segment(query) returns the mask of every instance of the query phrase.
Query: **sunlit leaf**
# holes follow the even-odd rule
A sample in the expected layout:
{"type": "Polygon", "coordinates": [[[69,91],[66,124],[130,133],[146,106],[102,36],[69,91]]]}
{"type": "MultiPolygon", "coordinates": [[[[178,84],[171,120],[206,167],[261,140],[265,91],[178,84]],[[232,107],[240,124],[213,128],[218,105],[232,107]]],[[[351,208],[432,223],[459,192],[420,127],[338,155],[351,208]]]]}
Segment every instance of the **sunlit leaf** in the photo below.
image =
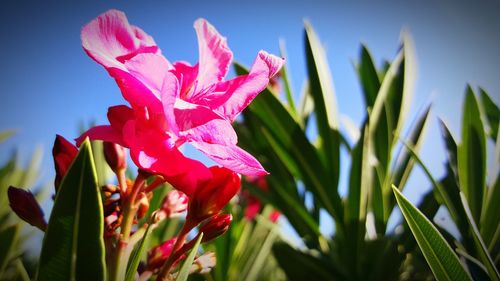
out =
{"type": "Polygon", "coordinates": [[[494,141],[495,141],[498,134],[499,123],[500,117],[500,110],[493,100],[492,100],[488,94],[484,89],[480,88],[480,100],[485,113],[488,124],[489,130],[488,136],[494,141]]]}
{"type": "Polygon", "coordinates": [[[500,274],[496,268],[494,263],[482,238],[479,232],[479,230],[473,218],[465,196],[461,192],[461,198],[464,209],[467,215],[468,222],[473,235],[474,241],[476,245],[476,249],[482,262],[486,269],[491,279],[496,281],[500,280],[500,274]]]}
{"type": "Polygon", "coordinates": [[[340,148],[339,117],[333,83],[324,48],[318,38],[310,23],[305,21],[305,43],[307,67],[309,79],[310,93],[314,102],[314,112],[318,131],[318,135],[321,139],[321,142],[319,155],[327,170],[327,175],[326,179],[329,187],[327,190],[327,195],[334,200],[333,198],[338,196],[337,189],[339,179],[340,163],[340,148]]]}
{"type": "Polygon", "coordinates": [[[438,281],[445,280],[455,281],[464,280],[472,280],[454,252],[433,224],[401,194],[397,188],[393,185],[393,191],[400,209],[414,236],[435,277],[438,281]]]}
{"type": "Polygon", "coordinates": [[[97,185],[97,180],[90,143],[87,139],[80,147],[80,151],[63,180],[56,196],[46,233],[44,239],[39,263],[38,280],[48,280],[53,281],[62,280],[106,280],[106,269],[104,259],[103,224],[103,209],[101,200],[100,191],[97,185]]]}

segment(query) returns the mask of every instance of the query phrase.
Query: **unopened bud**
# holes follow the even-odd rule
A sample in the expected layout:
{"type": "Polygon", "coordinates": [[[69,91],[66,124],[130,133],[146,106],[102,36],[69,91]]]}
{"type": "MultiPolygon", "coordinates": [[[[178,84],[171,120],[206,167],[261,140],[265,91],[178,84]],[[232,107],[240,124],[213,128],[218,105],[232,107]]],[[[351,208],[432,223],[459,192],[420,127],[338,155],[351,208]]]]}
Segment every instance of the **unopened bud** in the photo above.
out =
{"type": "Polygon", "coordinates": [[[23,189],[10,186],[8,189],[8,195],[9,203],[11,208],[21,219],[45,232],[47,224],[44,218],[44,214],[40,207],[38,203],[31,192],[23,189]]]}
{"type": "Polygon", "coordinates": [[[110,142],[104,142],[103,145],[105,158],[107,162],[110,167],[115,173],[122,170],[125,170],[127,165],[126,160],[126,152],[125,148],[118,144],[110,142]]]}
{"type": "Polygon", "coordinates": [[[56,177],[54,182],[56,193],[62,180],[68,171],[70,166],[78,153],[78,149],[72,144],[63,137],[57,134],[52,151],[56,173],[56,177]]]}
{"type": "Polygon", "coordinates": [[[177,239],[178,238],[174,237],[153,248],[148,252],[147,259],[147,266],[146,266],[148,270],[153,271],[158,268],[160,268],[163,264],[169,257],[172,253],[173,249],[177,239]]]}
{"type": "Polygon", "coordinates": [[[232,214],[220,214],[213,217],[206,223],[201,227],[199,231],[203,233],[202,243],[208,242],[222,235],[227,231],[232,220],[232,214]]]}

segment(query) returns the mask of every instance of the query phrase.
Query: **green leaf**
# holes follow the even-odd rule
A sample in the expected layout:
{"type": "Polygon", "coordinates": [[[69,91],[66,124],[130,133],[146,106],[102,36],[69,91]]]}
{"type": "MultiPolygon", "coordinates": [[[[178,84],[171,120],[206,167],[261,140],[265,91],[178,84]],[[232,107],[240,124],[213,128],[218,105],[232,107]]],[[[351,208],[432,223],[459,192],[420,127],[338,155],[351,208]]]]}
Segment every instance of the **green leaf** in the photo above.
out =
{"type": "Polygon", "coordinates": [[[433,224],[401,194],[397,188],[393,186],[393,191],[400,209],[414,236],[435,277],[438,281],[445,280],[455,281],[464,280],[472,280],[460,262],[458,258],[446,241],[433,224]]]}
{"type": "Polygon", "coordinates": [[[197,240],[190,253],[186,259],[183,263],[179,271],[177,276],[176,281],[186,281],[188,277],[195,257],[201,242],[204,233],[200,233],[197,240]]]}
{"type": "MultiPolygon", "coordinates": [[[[338,221],[343,221],[343,211],[341,199],[336,189],[329,184],[328,174],[321,162],[315,147],[310,143],[301,127],[273,94],[266,89],[262,93],[257,96],[249,106],[249,110],[251,114],[258,118],[261,123],[268,131],[273,140],[273,145],[280,145],[279,155],[280,159],[290,167],[294,166],[299,174],[293,174],[303,181],[306,187],[319,199],[326,210],[338,221]]],[[[235,70],[239,76],[248,72],[239,64],[235,64],[235,70]]],[[[254,134],[259,134],[259,131],[255,131],[254,134]]]]}
{"type": "Polygon", "coordinates": [[[447,164],[448,164],[451,170],[452,170],[457,181],[458,183],[458,168],[457,159],[458,147],[450,131],[442,119],[438,119],[441,131],[441,133],[445,143],[446,152],[448,160],[447,164]]]}
{"type": "MultiPolygon", "coordinates": [[[[413,168],[414,161],[412,159],[411,155],[403,148],[398,158],[398,164],[394,170],[392,177],[392,182],[402,190],[403,190],[409,176],[413,168]]],[[[417,151],[418,151],[422,141],[430,111],[431,107],[429,105],[424,111],[416,121],[412,127],[412,131],[407,139],[407,143],[411,144],[415,149],[417,151]]]]}
{"type": "Polygon", "coordinates": [[[486,146],[484,128],[481,120],[480,113],[477,102],[472,89],[468,85],[464,104],[462,124],[462,141],[458,148],[458,168],[460,187],[468,201],[473,217],[475,221],[480,221],[481,209],[486,186],[485,182],[486,176],[486,146]]]}
{"type": "MultiPolygon", "coordinates": [[[[287,69],[287,64],[284,64],[281,69],[280,72],[284,87],[284,89],[286,96],[287,103],[291,112],[295,115],[296,114],[296,110],[293,98],[293,94],[291,89],[291,85],[287,69]]],[[[286,53],[286,49],[284,40],[280,40],[279,43],[280,53],[281,57],[287,59],[286,53]]]]}
{"type": "Polygon", "coordinates": [[[470,228],[472,231],[473,237],[476,247],[476,249],[483,264],[486,268],[489,275],[492,280],[496,281],[500,281],[500,274],[496,268],[494,263],[482,238],[479,232],[479,230],[473,218],[469,207],[467,203],[467,200],[463,194],[464,193],[460,193],[461,199],[468,221],[470,228]]]}
{"type": "Polygon", "coordinates": [[[87,139],[80,147],[80,151],[63,180],[56,196],[46,233],[44,239],[39,263],[38,280],[62,281],[71,280],[106,280],[105,253],[103,235],[103,209],[101,200],[100,191],[97,185],[97,178],[90,143],[87,139]]]}
{"type": "Polygon", "coordinates": [[[19,234],[20,229],[19,224],[16,224],[0,230],[0,276],[1,276],[6,267],[9,263],[12,258],[12,255],[15,250],[15,248],[19,234]]]}
{"type": "Polygon", "coordinates": [[[496,180],[489,189],[489,191],[487,195],[486,202],[483,208],[483,212],[481,216],[480,229],[481,234],[485,242],[488,246],[488,249],[493,249],[497,243],[498,235],[495,239],[495,233],[499,231],[500,227],[499,220],[500,222],[500,178],[497,176],[496,180]]]}
{"type": "Polygon", "coordinates": [[[6,140],[12,136],[15,132],[14,130],[7,130],[0,132],[0,143],[4,142],[6,140]]]}
{"type": "Polygon", "coordinates": [[[145,248],[146,243],[145,243],[147,239],[151,229],[151,224],[148,224],[143,236],[138,245],[134,250],[131,255],[127,269],[126,275],[125,277],[125,281],[133,281],[142,256],[146,247],[145,248]]]}
{"type": "Polygon", "coordinates": [[[484,89],[479,88],[482,106],[485,112],[486,118],[488,122],[489,128],[489,132],[488,134],[493,141],[495,141],[498,134],[499,123],[500,117],[500,110],[493,100],[490,97],[484,89]]]}
{"type": "Polygon", "coordinates": [[[362,45],[359,64],[357,68],[358,75],[363,88],[363,92],[365,100],[366,108],[372,108],[376,99],[376,97],[381,85],[377,71],[375,67],[371,56],[366,46],[362,45]]]}
{"type": "Polygon", "coordinates": [[[330,271],[332,269],[325,262],[311,255],[299,251],[293,248],[289,245],[285,243],[276,243],[273,247],[273,252],[280,266],[285,272],[289,280],[293,281],[312,280],[334,280],[334,277],[330,271]]]}
{"type": "Polygon", "coordinates": [[[320,41],[309,22],[305,21],[305,44],[307,65],[310,87],[310,92],[314,102],[314,112],[319,136],[321,140],[319,155],[325,166],[328,172],[327,181],[328,179],[328,195],[332,199],[337,196],[337,188],[339,179],[340,163],[340,151],[339,118],[332,79],[324,49],[320,41]]]}
{"type": "Polygon", "coordinates": [[[99,186],[103,186],[109,182],[110,177],[113,173],[106,161],[104,153],[104,148],[103,141],[91,141],[91,145],[93,153],[94,162],[99,186]]]}

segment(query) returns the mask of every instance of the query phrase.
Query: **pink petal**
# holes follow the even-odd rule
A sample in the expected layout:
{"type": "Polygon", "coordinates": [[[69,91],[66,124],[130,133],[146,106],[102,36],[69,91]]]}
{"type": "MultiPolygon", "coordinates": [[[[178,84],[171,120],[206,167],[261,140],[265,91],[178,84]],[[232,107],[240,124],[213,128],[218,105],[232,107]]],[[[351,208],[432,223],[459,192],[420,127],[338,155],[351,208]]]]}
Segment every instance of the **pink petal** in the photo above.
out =
{"type": "Polygon", "coordinates": [[[121,132],[126,122],[130,120],[134,119],[134,112],[130,107],[123,105],[119,105],[117,106],[113,106],[108,108],[108,110],[107,117],[110,123],[111,127],[118,132],[121,132]]]}
{"type": "Polygon", "coordinates": [[[188,96],[194,91],[194,83],[198,75],[198,65],[192,66],[189,63],[181,61],[178,61],[173,64],[174,70],[173,72],[176,76],[180,84],[180,98],[185,99],[183,100],[188,100],[188,96]]]}
{"type": "Polygon", "coordinates": [[[159,51],[153,39],[139,28],[130,25],[124,13],[116,10],[109,10],[96,18],[82,28],[81,37],[83,47],[90,57],[91,57],[106,68],[114,67],[118,68],[122,68],[121,62],[139,52],[150,52],[154,53],[159,51]]]}
{"type": "Polygon", "coordinates": [[[175,102],[175,118],[178,127],[180,131],[186,131],[197,127],[205,124],[213,120],[221,120],[228,123],[225,119],[213,111],[209,108],[195,104],[189,103],[178,98],[175,102]]]}
{"type": "Polygon", "coordinates": [[[121,134],[114,129],[108,125],[103,125],[99,126],[96,126],[90,129],[85,132],[79,137],[75,140],[78,147],[88,136],[90,140],[99,140],[116,143],[121,145],[126,146],[121,134]]]}
{"type": "Polygon", "coordinates": [[[175,111],[175,105],[177,98],[179,95],[179,82],[176,76],[172,72],[168,72],[165,76],[163,82],[161,94],[161,99],[164,117],[166,122],[168,125],[168,130],[177,136],[178,133],[178,126],[176,122],[175,111]]]}
{"type": "Polygon", "coordinates": [[[194,191],[198,183],[207,180],[211,177],[210,171],[201,162],[185,157],[172,142],[171,138],[166,134],[157,130],[150,130],[138,127],[136,121],[132,120],[126,123],[123,129],[123,135],[126,139],[129,145],[131,158],[138,167],[149,172],[162,175],[170,183],[177,189],[189,195],[194,191]]]}
{"type": "Polygon", "coordinates": [[[210,85],[221,81],[227,73],[232,57],[232,53],[227,45],[226,38],[221,36],[213,26],[204,19],[199,19],[195,21],[194,26],[197,34],[199,47],[199,70],[197,79],[200,89],[206,88],[210,85]]]}
{"type": "Polygon", "coordinates": [[[250,102],[262,91],[266,88],[270,80],[280,69],[284,63],[284,59],[271,55],[264,51],[260,51],[248,74],[237,77],[229,81],[219,83],[212,94],[204,96],[200,101],[192,101],[200,104],[204,104],[210,107],[228,119],[233,121],[240,112],[247,107],[250,102]]]}
{"type": "Polygon", "coordinates": [[[162,89],[164,82],[165,77],[168,72],[168,70],[173,68],[166,58],[159,54],[144,53],[146,54],[139,54],[128,60],[124,64],[129,73],[141,82],[154,93],[157,98],[160,98],[160,93],[162,89]]]}
{"type": "Polygon", "coordinates": [[[185,130],[180,134],[189,142],[193,141],[210,143],[224,145],[236,145],[237,141],[237,137],[236,133],[231,125],[227,120],[223,119],[214,119],[202,124],[185,130]]]}
{"type": "Polygon", "coordinates": [[[234,145],[228,145],[214,144],[202,142],[190,142],[194,147],[201,151],[214,161],[231,170],[238,173],[249,176],[259,176],[268,174],[257,160],[251,155],[249,153],[234,145]]]}
{"type": "Polygon", "coordinates": [[[121,70],[116,68],[113,68],[108,70],[111,76],[115,78],[124,98],[127,100],[134,109],[140,107],[147,107],[154,112],[158,112],[162,110],[161,102],[159,98],[154,93],[153,89],[149,88],[140,80],[129,72],[121,70]]]}

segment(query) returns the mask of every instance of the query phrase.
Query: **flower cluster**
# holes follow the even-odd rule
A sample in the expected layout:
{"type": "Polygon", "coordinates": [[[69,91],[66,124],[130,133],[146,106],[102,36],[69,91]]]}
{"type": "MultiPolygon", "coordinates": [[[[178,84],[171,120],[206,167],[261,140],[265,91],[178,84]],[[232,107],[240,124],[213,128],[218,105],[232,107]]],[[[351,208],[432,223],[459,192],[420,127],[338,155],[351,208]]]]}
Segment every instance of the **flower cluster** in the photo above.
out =
{"type": "MultiPolygon", "coordinates": [[[[93,20],[82,28],[81,35],[83,48],[90,57],[105,68],[110,76],[114,78],[127,104],[108,107],[107,115],[110,125],[94,126],[76,139],[76,146],[58,135],[53,150],[56,174],[55,185],[56,192],[78,151],[78,146],[87,138],[104,141],[103,150],[106,161],[117,177],[117,184],[107,184],[101,188],[104,205],[105,239],[110,280],[122,280],[131,250],[149,225],[154,227],[164,220],[176,217],[187,211],[185,224],[176,237],[166,241],[150,250],[146,263],[138,273],[144,280],[157,273],[157,280],[164,280],[175,274],[174,269],[184,255],[194,244],[194,239],[186,243],[189,232],[198,227],[198,235],[204,234],[202,243],[207,242],[221,235],[227,230],[232,219],[230,214],[221,213],[222,209],[241,188],[240,174],[248,176],[260,176],[268,174],[258,161],[246,151],[237,146],[237,136],[231,124],[243,109],[265,88],[282,67],[283,59],[263,51],[259,52],[248,74],[225,81],[233,56],[225,38],[205,19],[197,19],[194,24],[199,46],[199,63],[192,65],[183,61],[171,62],[165,58],[152,37],[138,27],[130,25],[123,12],[111,10],[93,20]],[[197,160],[188,158],[179,150],[184,143],[189,143],[221,166],[207,167],[197,160]],[[160,209],[148,213],[154,189],[166,182],[176,188],[169,192],[163,200],[160,209]],[[126,177],[128,148],[132,160],[138,168],[138,176],[133,180],[126,177]],[[148,214],[152,214],[142,226],[138,222],[148,214]]],[[[31,193],[11,187],[8,192],[11,206],[20,217],[42,230],[46,228],[43,213],[31,193]]],[[[215,262],[214,256],[208,253],[195,261],[198,271],[210,270],[215,262]]]]}

